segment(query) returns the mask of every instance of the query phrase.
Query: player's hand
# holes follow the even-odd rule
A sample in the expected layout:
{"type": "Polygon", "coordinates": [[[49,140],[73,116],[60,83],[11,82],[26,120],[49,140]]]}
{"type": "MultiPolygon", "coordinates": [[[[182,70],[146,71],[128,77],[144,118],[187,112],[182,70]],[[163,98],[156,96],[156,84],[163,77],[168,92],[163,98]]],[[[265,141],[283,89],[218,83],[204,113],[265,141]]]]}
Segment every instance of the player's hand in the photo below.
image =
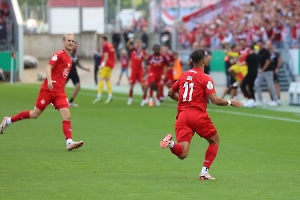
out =
{"type": "Polygon", "coordinates": [[[56,83],[56,81],[52,80],[50,81],[48,81],[48,88],[51,90],[53,90],[54,86],[53,88],[53,83],[56,83]]]}
{"type": "Polygon", "coordinates": [[[263,73],[263,70],[259,70],[258,74],[259,73],[263,73]]]}
{"type": "Polygon", "coordinates": [[[231,100],[231,105],[234,107],[240,107],[244,104],[243,103],[237,100],[231,99],[230,102],[231,100]]]}
{"type": "Polygon", "coordinates": [[[279,69],[277,67],[275,70],[275,74],[278,75],[279,73],[279,69]]]}
{"type": "Polygon", "coordinates": [[[86,71],[90,72],[90,68],[87,68],[86,71]]]}

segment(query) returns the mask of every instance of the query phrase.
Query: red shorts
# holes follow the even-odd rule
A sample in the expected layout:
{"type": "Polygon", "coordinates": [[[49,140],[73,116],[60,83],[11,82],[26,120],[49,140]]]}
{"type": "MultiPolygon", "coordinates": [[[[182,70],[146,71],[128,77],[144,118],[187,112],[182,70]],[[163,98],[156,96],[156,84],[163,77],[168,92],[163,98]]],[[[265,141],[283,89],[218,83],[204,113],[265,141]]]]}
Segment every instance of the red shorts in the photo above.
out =
{"type": "Polygon", "coordinates": [[[143,77],[144,73],[143,70],[133,70],[131,71],[130,80],[130,84],[135,84],[136,82],[136,81],[140,83],[144,82],[143,81],[143,77]]]}
{"type": "Polygon", "coordinates": [[[162,80],[161,78],[162,74],[154,73],[150,72],[148,75],[147,80],[146,78],[146,83],[144,83],[148,86],[150,86],[151,83],[154,83],[157,88],[160,84],[161,84],[162,80]]]}
{"type": "Polygon", "coordinates": [[[68,100],[65,93],[63,92],[60,93],[52,92],[49,91],[44,89],[41,89],[39,93],[39,96],[37,97],[36,104],[35,106],[39,109],[43,111],[51,102],[54,105],[55,109],[69,108],[69,105],[68,100]]]}
{"type": "Polygon", "coordinates": [[[190,142],[195,132],[201,137],[208,139],[212,137],[217,134],[217,131],[207,113],[203,113],[203,112],[197,109],[190,109],[188,110],[182,111],[178,114],[177,119],[175,124],[176,138],[178,143],[181,142],[190,142]]]}
{"type": "Polygon", "coordinates": [[[174,79],[173,74],[171,74],[167,73],[166,78],[164,81],[164,84],[168,85],[173,84],[174,84],[174,79]]]}

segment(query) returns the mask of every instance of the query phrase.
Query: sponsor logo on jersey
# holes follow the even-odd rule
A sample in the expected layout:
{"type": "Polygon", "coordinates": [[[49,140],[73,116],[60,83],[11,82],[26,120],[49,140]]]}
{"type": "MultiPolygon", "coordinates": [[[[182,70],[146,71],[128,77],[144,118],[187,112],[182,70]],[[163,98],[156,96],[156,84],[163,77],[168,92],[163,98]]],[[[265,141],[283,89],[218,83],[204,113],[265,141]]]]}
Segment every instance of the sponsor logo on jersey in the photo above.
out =
{"type": "Polygon", "coordinates": [[[63,77],[66,78],[67,78],[70,70],[69,68],[65,68],[63,72],[63,77]]]}

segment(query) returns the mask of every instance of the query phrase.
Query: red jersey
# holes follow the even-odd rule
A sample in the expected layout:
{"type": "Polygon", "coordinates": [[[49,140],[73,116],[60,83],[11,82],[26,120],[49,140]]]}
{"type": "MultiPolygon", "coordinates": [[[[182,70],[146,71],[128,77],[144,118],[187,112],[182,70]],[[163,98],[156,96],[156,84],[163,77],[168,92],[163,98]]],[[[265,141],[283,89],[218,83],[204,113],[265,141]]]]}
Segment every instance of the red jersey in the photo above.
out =
{"type": "Polygon", "coordinates": [[[121,58],[120,56],[120,61],[122,68],[128,68],[129,62],[129,57],[127,56],[122,56],[121,58]]]}
{"type": "Polygon", "coordinates": [[[167,58],[166,60],[165,56],[160,55],[162,54],[157,55],[153,54],[148,57],[148,63],[150,66],[149,73],[152,72],[150,73],[159,74],[163,74],[164,68],[164,67],[168,65],[167,58]]]}
{"type": "Polygon", "coordinates": [[[250,48],[248,47],[245,48],[239,52],[240,56],[239,62],[241,62],[245,61],[250,52],[250,48]]]}
{"type": "Polygon", "coordinates": [[[172,90],[179,92],[178,111],[178,112],[192,108],[196,108],[202,111],[202,112],[206,112],[207,102],[208,96],[213,93],[216,93],[214,88],[214,84],[212,78],[208,75],[204,73],[201,69],[196,68],[192,68],[181,75],[177,82],[173,83],[172,90]]]}
{"type": "Polygon", "coordinates": [[[104,57],[104,53],[108,53],[108,59],[105,66],[112,68],[114,67],[115,61],[115,51],[113,45],[108,42],[105,42],[107,43],[103,45],[102,50],[102,56],[100,64],[101,62],[102,64],[104,57]]]}
{"type": "MultiPolygon", "coordinates": [[[[53,92],[62,92],[66,91],[64,90],[66,82],[66,80],[70,71],[72,67],[72,60],[70,56],[63,50],[59,50],[61,51],[58,51],[53,55],[48,64],[52,65],[53,66],[51,76],[52,80],[57,82],[54,82],[53,85],[53,90],[50,90],[53,92]]],[[[50,91],[49,88],[48,87],[48,83],[47,79],[45,79],[41,87],[41,89],[45,89],[50,91]]]]}
{"type": "Polygon", "coordinates": [[[141,55],[146,55],[146,52],[143,50],[142,49],[139,53],[134,47],[131,51],[130,56],[131,54],[131,69],[135,71],[143,70],[142,61],[143,63],[143,56],[141,55]]]}
{"type": "MultiPolygon", "coordinates": [[[[173,67],[175,60],[174,56],[171,54],[169,53],[165,55],[165,57],[168,63],[168,66],[173,67]]],[[[173,75],[173,69],[172,68],[167,71],[167,75],[165,76],[169,76],[168,75],[172,77],[173,75]]]]}

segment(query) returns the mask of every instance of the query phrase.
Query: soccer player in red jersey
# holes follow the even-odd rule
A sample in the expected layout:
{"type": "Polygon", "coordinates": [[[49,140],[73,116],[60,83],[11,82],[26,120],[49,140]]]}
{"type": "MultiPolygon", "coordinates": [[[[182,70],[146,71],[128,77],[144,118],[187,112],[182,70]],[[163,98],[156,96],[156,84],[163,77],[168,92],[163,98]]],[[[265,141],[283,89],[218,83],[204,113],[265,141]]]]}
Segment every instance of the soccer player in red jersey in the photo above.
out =
{"type": "Polygon", "coordinates": [[[216,95],[212,78],[208,75],[204,73],[204,67],[207,62],[205,52],[203,49],[199,49],[194,51],[191,56],[194,67],[181,75],[179,79],[168,92],[168,96],[178,102],[178,111],[176,119],[175,127],[177,143],[172,140],[172,135],[168,134],[160,143],[161,148],[169,147],[172,153],[176,155],[180,159],[184,159],[188,156],[190,144],[190,142],[195,132],[201,137],[205,138],[210,143],[206,152],[202,170],[199,175],[199,180],[214,180],[215,178],[211,177],[208,171],[216,156],[218,151],[219,137],[215,128],[206,110],[208,97],[213,104],[221,106],[230,106],[239,107],[243,104],[235,99],[227,100],[220,98],[216,95]]]}
{"type": "Polygon", "coordinates": [[[108,42],[108,40],[106,36],[102,36],[101,38],[102,48],[102,54],[101,63],[99,67],[100,71],[99,72],[100,79],[98,85],[98,92],[97,97],[93,102],[93,104],[102,101],[102,95],[104,84],[104,80],[106,83],[108,93],[108,97],[104,104],[109,104],[112,100],[112,86],[110,80],[110,79],[112,72],[113,67],[114,69],[115,59],[115,50],[112,44],[108,42]]]}
{"type": "Polygon", "coordinates": [[[145,84],[146,86],[144,90],[143,100],[142,101],[141,106],[144,106],[146,103],[146,98],[148,89],[150,86],[150,91],[149,106],[152,107],[153,105],[153,93],[155,89],[157,92],[156,105],[159,106],[160,104],[159,98],[160,90],[160,85],[163,84],[163,79],[164,81],[166,71],[166,67],[168,64],[167,60],[160,52],[160,47],[159,45],[155,45],[153,49],[154,53],[148,57],[148,64],[147,68],[149,68],[148,70],[148,74],[147,79],[145,84]]]}
{"type": "Polygon", "coordinates": [[[142,48],[142,42],[139,40],[135,40],[134,45],[132,45],[133,39],[130,39],[127,44],[128,48],[130,49],[131,61],[131,68],[130,83],[129,98],[127,104],[130,105],[131,105],[132,101],[133,91],[134,86],[136,82],[136,81],[140,83],[142,87],[142,91],[144,89],[143,80],[144,73],[143,66],[143,60],[147,59],[147,54],[142,48]]]}
{"type": "Polygon", "coordinates": [[[166,74],[166,76],[164,80],[164,84],[161,84],[160,87],[160,101],[163,101],[164,99],[164,93],[163,91],[164,85],[168,87],[169,88],[171,88],[174,82],[173,73],[173,68],[175,60],[175,59],[172,53],[170,53],[169,48],[168,46],[162,46],[161,51],[162,55],[164,55],[167,60],[168,64],[166,74]]]}
{"type": "Polygon", "coordinates": [[[63,130],[66,140],[66,145],[68,150],[76,149],[83,145],[83,141],[77,142],[72,141],[72,131],[70,117],[71,117],[70,113],[68,100],[66,96],[65,89],[65,84],[69,73],[72,66],[72,60],[70,56],[74,45],[74,35],[71,33],[66,33],[63,37],[63,41],[64,49],[58,51],[53,55],[48,64],[46,68],[46,78],[43,83],[40,89],[39,95],[36,101],[35,108],[29,112],[29,110],[23,111],[14,116],[10,117],[4,117],[0,127],[0,133],[3,134],[5,129],[12,123],[25,119],[34,119],[40,116],[40,115],[49,104],[52,103],[56,109],[60,112],[63,119],[62,123],[63,125],[63,130]]]}

